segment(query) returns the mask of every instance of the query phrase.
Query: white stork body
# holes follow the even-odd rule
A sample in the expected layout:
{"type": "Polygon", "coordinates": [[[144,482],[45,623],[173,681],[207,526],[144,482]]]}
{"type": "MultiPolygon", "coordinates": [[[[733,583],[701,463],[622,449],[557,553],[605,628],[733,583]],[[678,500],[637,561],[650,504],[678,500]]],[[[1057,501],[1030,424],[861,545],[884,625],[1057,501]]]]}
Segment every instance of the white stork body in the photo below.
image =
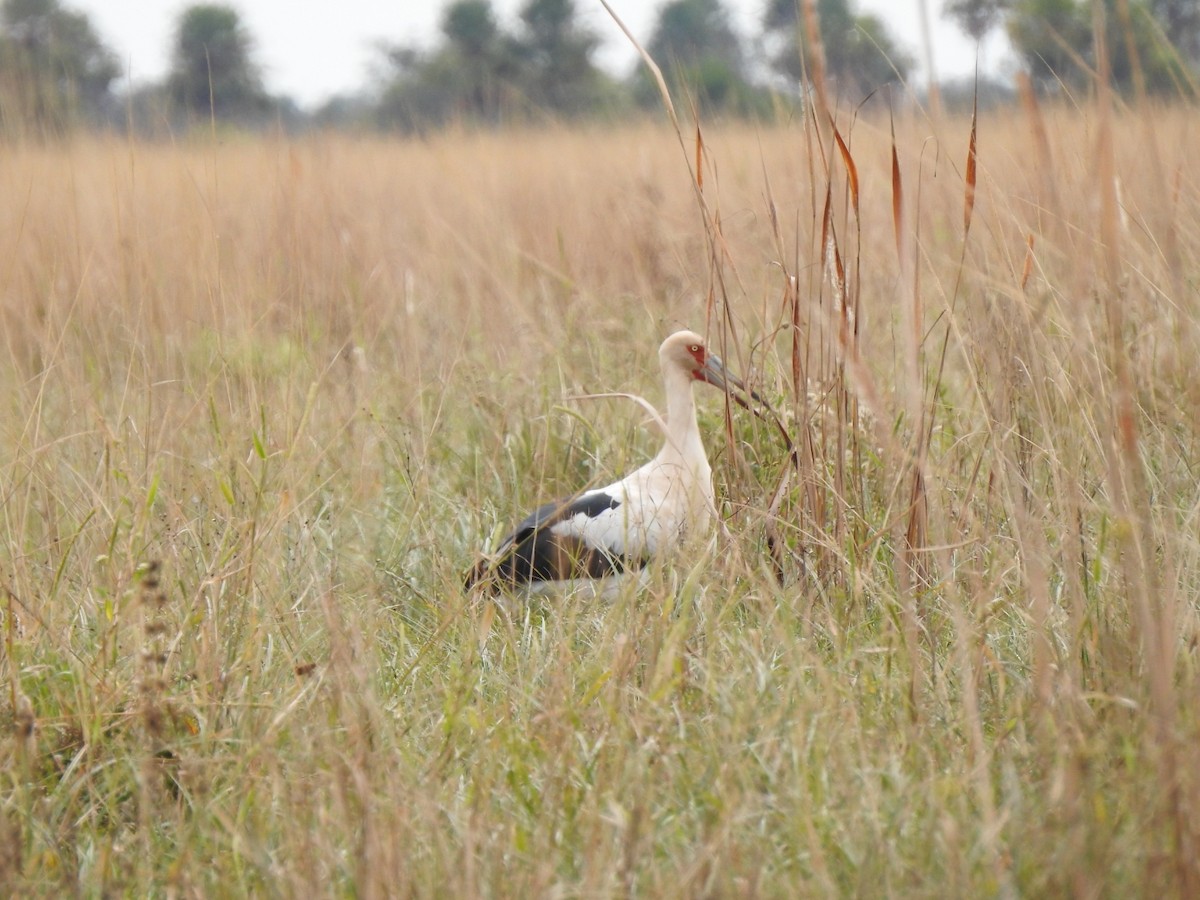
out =
{"type": "Polygon", "coordinates": [[[718,357],[708,354],[700,336],[683,330],[667,338],[658,351],[668,403],[664,446],[652,460],[621,480],[539,508],[525,520],[501,544],[494,557],[481,560],[467,577],[467,588],[481,582],[493,590],[500,587],[550,587],[585,579],[611,579],[631,570],[642,569],[650,559],[671,552],[687,534],[707,534],[715,507],[710,470],[698,427],[691,384],[700,380],[722,388],[742,389],[741,382],[727,372],[718,357]]]}

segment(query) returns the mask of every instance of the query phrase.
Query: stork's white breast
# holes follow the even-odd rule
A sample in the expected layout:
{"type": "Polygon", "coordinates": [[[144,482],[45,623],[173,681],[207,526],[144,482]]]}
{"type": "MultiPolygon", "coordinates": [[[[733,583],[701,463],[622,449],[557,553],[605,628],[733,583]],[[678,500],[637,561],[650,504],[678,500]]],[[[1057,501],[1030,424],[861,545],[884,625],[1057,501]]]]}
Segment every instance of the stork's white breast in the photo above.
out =
{"type": "Polygon", "coordinates": [[[713,500],[710,470],[707,463],[689,468],[680,462],[656,458],[622,480],[584,495],[603,493],[617,501],[617,505],[594,516],[579,513],[554,524],[550,530],[556,534],[578,538],[590,546],[628,558],[655,556],[676,546],[687,531],[705,532],[711,519],[713,500]]]}

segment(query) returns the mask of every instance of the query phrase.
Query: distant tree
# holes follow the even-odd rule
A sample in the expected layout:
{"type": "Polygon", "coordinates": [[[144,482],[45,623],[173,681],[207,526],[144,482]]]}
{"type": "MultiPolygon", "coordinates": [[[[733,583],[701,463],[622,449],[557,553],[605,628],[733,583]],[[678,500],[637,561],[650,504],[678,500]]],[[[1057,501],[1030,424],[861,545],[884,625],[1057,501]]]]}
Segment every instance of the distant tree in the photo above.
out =
{"type": "Polygon", "coordinates": [[[1072,51],[1076,50],[1082,58],[1090,56],[1092,44],[1090,18],[1075,0],[1015,0],[1007,25],[1008,35],[1017,53],[1034,82],[1043,88],[1051,87],[1062,81],[1066,83],[1076,82],[1080,74],[1078,65],[1072,60],[1072,51]]]}
{"type": "Polygon", "coordinates": [[[264,90],[260,73],[252,58],[252,41],[236,10],[223,4],[197,4],[183,10],[177,26],[167,90],[172,99],[182,109],[193,114],[223,118],[243,119],[261,116],[270,108],[270,101],[264,90]]]}
{"type": "Polygon", "coordinates": [[[999,25],[1012,0],[947,0],[943,7],[943,13],[951,18],[962,31],[978,43],[999,25]]]}
{"type": "Polygon", "coordinates": [[[378,106],[381,123],[412,129],[436,125],[454,118],[496,123],[512,105],[519,69],[515,41],[500,29],[489,0],[457,0],[445,10],[441,25],[442,45],[430,53],[406,47],[392,47],[385,51],[392,74],[378,106]]]}
{"type": "MultiPolygon", "coordinates": [[[[907,78],[913,61],[900,47],[881,19],[875,15],[855,13],[849,0],[815,0],[826,65],[826,77],[848,100],[857,101],[889,82],[907,78]]],[[[803,78],[802,61],[811,59],[806,32],[797,15],[797,0],[768,0],[764,20],[765,31],[779,45],[771,60],[777,72],[791,79],[803,78]]]]}
{"type": "Polygon", "coordinates": [[[1150,0],[1149,9],[1170,41],[1187,63],[1194,67],[1200,65],[1200,3],[1195,0],[1150,0]]]}
{"type": "Polygon", "coordinates": [[[464,58],[479,57],[489,54],[496,43],[500,32],[494,13],[489,0],[459,0],[447,8],[443,18],[442,29],[444,35],[453,47],[457,48],[464,58]]]}
{"type": "Polygon", "coordinates": [[[117,57],[103,43],[85,14],[65,9],[55,0],[4,0],[0,10],[0,93],[7,114],[45,124],[65,124],[79,116],[98,118],[111,100],[110,86],[120,73],[117,57]]]}
{"type": "Polygon", "coordinates": [[[743,66],[743,51],[741,43],[731,24],[729,13],[719,0],[673,0],[661,8],[658,19],[647,47],[652,57],[664,64],[693,64],[702,59],[719,59],[739,74],[743,66]]]}
{"type": "Polygon", "coordinates": [[[610,89],[609,81],[591,60],[600,41],[596,35],[579,24],[574,0],[529,0],[519,14],[524,31],[516,40],[515,55],[519,61],[520,79],[527,100],[536,106],[563,115],[577,115],[598,104],[610,89]]]}
{"type": "MultiPolygon", "coordinates": [[[[1096,63],[1091,0],[1015,0],[1007,24],[1010,40],[1033,80],[1042,90],[1054,90],[1060,85],[1077,88],[1085,86],[1096,63]]],[[[1148,90],[1167,94],[1175,90],[1184,76],[1174,56],[1156,34],[1153,4],[1144,0],[1129,0],[1130,21],[1139,67],[1148,90]]],[[[1129,44],[1125,23],[1119,15],[1116,0],[1102,0],[1106,7],[1107,32],[1105,36],[1112,82],[1118,90],[1128,90],[1134,82],[1134,64],[1128,50],[1129,44]]]]}
{"type": "MultiPolygon", "coordinates": [[[[1130,36],[1136,50],[1137,64],[1146,87],[1152,93],[1167,94],[1176,93],[1185,82],[1186,53],[1181,67],[1180,55],[1172,50],[1172,44],[1181,48],[1180,41],[1189,39],[1186,33],[1174,34],[1166,32],[1166,41],[1162,40],[1160,32],[1168,26],[1166,22],[1155,23],[1154,4],[1148,0],[1128,0],[1129,19],[1121,17],[1117,0],[1103,0],[1106,7],[1106,39],[1113,83],[1118,90],[1128,91],[1135,81],[1134,60],[1130,53],[1130,36]]],[[[1090,3],[1086,7],[1090,19],[1090,3]]]]}
{"type": "Polygon", "coordinates": [[[447,8],[442,29],[448,43],[448,54],[441,61],[443,67],[452,66],[459,68],[465,80],[457,105],[460,114],[489,121],[498,121],[516,69],[511,42],[498,26],[490,0],[458,0],[447,8]]]}
{"type": "Polygon", "coordinates": [[[433,53],[426,53],[411,47],[396,46],[384,48],[386,67],[390,70],[376,110],[376,119],[383,127],[397,127],[407,130],[417,130],[441,124],[460,112],[463,104],[461,99],[467,90],[461,69],[447,63],[445,50],[433,53]]]}
{"type": "MultiPolygon", "coordinates": [[[[700,100],[716,108],[743,110],[753,108],[763,95],[748,83],[743,43],[734,29],[727,8],[718,0],[672,0],[661,8],[646,49],[663,70],[669,84],[674,88],[683,86],[700,100]]],[[[642,102],[657,102],[657,88],[645,72],[638,76],[637,92],[642,102]]]]}

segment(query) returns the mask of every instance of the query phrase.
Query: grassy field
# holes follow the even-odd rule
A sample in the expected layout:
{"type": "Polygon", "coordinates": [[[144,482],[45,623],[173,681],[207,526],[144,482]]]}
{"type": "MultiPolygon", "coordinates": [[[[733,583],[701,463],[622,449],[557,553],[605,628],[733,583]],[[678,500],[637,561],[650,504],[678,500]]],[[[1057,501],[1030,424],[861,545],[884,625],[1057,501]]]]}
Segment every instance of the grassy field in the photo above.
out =
{"type": "Polygon", "coordinates": [[[845,154],[826,127],[713,127],[703,137],[648,127],[443,136],[424,140],[221,137],[157,146],[94,138],[0,149],[0,597],[3,608],[0,882],[19,895],[334,896],[1194,896],[1200,881],[1200,491],[1200,185],[1192,161],[1200,130],[1194,109],[1001,111],[980,119],[973,172],[968,121],[839,119],[845,154]],[[655,348],[676,327],[699,329],[778,408],[798,452],[794,468],[779,434],[709,390],[696,390],[728,537],[651,570],[650,585],[604,602],[578,596],[494,606],[462,594],[462,572],[532,503],[622,474],[656,449],[634,404],[575,396],[629,390],[661,403],[655,348]]]}

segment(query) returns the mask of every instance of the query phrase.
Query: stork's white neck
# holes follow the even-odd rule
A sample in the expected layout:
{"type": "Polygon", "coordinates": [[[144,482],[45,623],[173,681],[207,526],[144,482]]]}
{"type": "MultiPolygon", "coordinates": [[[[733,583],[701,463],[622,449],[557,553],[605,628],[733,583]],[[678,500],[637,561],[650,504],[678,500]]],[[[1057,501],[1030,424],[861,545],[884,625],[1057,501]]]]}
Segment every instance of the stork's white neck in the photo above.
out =
{"type": "Polygon", "coordinates": [[[688,372],[676,366],[668,366],[664,372],[667,412],[667,439],[659,457],[668,457],[679,460],[693,467],[706,462],[705,451],[700,437],[692,388],[693,380],[688,372]]]}

